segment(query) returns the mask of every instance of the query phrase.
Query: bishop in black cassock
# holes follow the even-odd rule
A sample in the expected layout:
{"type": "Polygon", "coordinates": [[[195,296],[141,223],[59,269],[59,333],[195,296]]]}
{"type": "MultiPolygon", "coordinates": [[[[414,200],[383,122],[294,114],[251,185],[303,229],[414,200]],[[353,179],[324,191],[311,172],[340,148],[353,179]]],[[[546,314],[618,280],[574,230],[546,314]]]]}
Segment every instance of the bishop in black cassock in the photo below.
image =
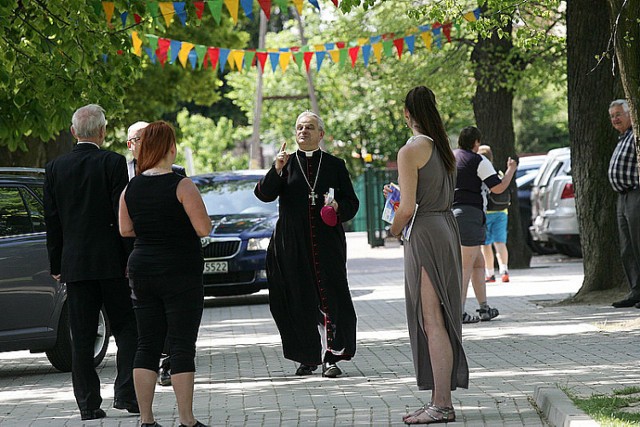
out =
{"type": "Polygon", "coordinates": [[[319,149],[318,145],[324,134],[322,120],[312,112],[300,114],[296,123],[296,138],[300,149],[291,155],[285,153],[286,142],[278,154],[274,165],[255,187],[255,194],[261,201],[270,202],[279,197],[279,218],[267,251],[267,269],[270,309],[281,335],[285,358],[299,362],[298,375],[309,375],[323,362],[323,376],[334,377],[341,373],[335,362],[352,359],[356,349],[356,316],[348,287],[346,265],[346,240],[342,223],[353,218],[358,210],[359,202],[355,193],[344,161],[319,149]],[[319,214],[325,203],[325,194],[334,189],[335,201],[328,204],[336,209],[338,220],[336,225],[327,225],[319,214]]]}

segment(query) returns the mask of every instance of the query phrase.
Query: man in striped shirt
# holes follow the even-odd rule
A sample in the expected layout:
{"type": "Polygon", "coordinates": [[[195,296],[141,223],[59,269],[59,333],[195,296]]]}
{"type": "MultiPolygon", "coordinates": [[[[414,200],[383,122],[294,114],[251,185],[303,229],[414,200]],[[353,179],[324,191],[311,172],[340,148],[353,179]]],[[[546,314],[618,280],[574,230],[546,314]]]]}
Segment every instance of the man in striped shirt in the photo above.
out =
{"type": "Polygon", "coordinates": [[[632,307],[640,308],[640,259],[638,255],[640,251],[640,185],[634,135],[632,129],[629,108],[626,100],[620,99],[612,102],[609,107],[609,113],[612,125],[620,134],[617,145],[611,158],[608,170],[608,177],[614,191],[618,192],[617,209],[617,219],[621,252],[621,259],[630,287],[630,291],[625,298],[612,304],[615,308],[632,307]]]}

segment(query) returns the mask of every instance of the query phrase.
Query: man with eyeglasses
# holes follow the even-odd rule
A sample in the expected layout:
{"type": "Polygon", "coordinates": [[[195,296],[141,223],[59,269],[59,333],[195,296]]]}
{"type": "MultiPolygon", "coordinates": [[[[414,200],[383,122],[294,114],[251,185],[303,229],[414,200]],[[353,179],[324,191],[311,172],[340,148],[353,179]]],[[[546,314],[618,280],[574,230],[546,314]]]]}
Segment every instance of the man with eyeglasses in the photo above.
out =
{"type": "Polygon", "coordinates": [[[640,186],[634,136],[632,129],[628,102],[622,98],[612,102],[609,107],[609,114],[612,125],[620,133],[617,145],[611,158],[608,170],[608,177],[613,190],[618,193],[617,206],[617,220],[622,264],[630,286],[630,291],[625,298],[612,304],[616,308],[635,307],[640,309],[640,259],[635,255],[640,253],[640,186]]]}

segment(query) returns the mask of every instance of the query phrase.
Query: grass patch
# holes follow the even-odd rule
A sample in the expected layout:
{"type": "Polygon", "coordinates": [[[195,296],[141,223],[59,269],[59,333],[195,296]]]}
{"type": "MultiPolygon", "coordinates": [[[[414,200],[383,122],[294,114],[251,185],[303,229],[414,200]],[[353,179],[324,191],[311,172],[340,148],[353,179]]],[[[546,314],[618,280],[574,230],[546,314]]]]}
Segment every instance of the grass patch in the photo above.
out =
{"type": "Polygon", "coordinates": [[[627,388],[616,390],[610,395],[593,395],[587,398],[579,397],[572,393],[570,389],[566,388],[562,388],[575,405],[586,413],[592,418],[601,424],[602,427],[637,427],[640,423],[640,387],[627,387],[627,388]]]}

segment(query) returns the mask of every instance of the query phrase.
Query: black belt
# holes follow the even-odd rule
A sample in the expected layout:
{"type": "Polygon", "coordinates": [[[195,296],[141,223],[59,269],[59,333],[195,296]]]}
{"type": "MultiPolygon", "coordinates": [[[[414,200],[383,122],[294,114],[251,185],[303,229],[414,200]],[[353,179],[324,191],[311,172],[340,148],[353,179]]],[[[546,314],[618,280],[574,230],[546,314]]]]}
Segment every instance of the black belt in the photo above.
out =
{"type": "Polygon", "coordinates": [[[634,187],[632,188],[628,188],[623,190],[619,192],[620,194],[624,195],[630,192],[634,191],[638,189],[638,187],[634,187]]]}

